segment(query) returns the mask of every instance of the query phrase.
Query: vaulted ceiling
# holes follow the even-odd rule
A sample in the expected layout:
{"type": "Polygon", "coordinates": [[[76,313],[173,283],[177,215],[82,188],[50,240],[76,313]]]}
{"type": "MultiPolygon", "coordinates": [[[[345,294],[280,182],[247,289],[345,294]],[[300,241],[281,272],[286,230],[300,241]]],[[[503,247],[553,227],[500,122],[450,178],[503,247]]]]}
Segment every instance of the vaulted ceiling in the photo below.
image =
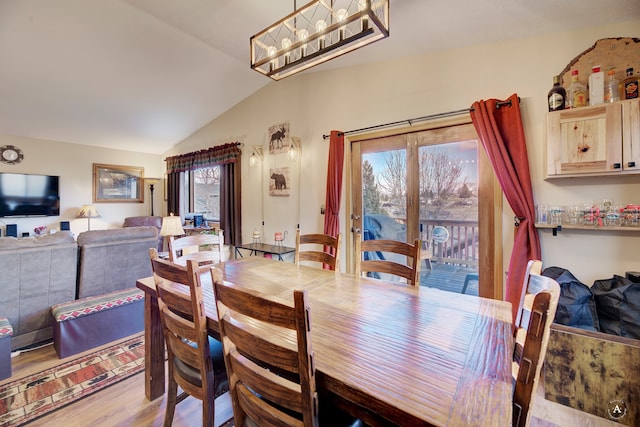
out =
{"type": "MultiPolygon", "coordinates": [[[[155,153],[163,152],[265,85],[274,83],[249,68],[249,37],[294,10],[294,2],[290,0],[0,0],[0,135],[13,135],[155,153]]],[[[420,53],[424,53],[597,25],[626,21],[640,17],[640,0],[482,0],[390,0],[390,37],[313,69],[306,73],[420,53]]]]}

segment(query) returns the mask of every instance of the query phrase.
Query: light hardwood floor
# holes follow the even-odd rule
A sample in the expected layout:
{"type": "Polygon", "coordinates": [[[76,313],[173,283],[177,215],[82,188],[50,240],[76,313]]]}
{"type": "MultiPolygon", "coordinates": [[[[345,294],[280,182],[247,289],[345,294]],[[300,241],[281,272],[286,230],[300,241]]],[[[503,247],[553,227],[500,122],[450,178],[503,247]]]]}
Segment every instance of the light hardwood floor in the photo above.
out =
{"type": "MultiPolygon", "coordinates": [[[[79,427],[92,426],[99,427],[130,426],[162,426],[164,418],[165,398],[160,398],[150,402],[144,397],[144,374],[138,374],[54,412],[29,424],[30,427],[79,427]]],[[[533,417],[530,427],[619,427],[621,424],[581,412],[546,400],[541,386],[535,398],[533,417]]],[[[41,348],[22,353],[12,359],[13,374],[11,378],[0,382],[2,384],[56,366],[62,362],[57,356],[52,344],[41,348]]],[[[201,401],[190,397],[177,405],[173,427],[191,427],[201,425],[201,401]]],[[[223,425],[232,415],[230,397],[226,394],[216,399],[216,426],[223,425]]],[[[82,355],[77,355],[67,359],[72,360],[82,355]]]]}
{"type": "MultiPolygon", "coordinates": [[[[56,411],[29,424],[30,427],[84,427],[88,426],[103,427],[126,426],[163,426],[166,398],[159,398],[151,402],[146,399],[144,393],[144,374],[136,374],[129,378],[56,411]]],[[[73,360],[81,355],[76,355],[64,360],[58,359],[52,344],[38,349],[22,353],[12,359],[12,377],[0,383],[1,384],[53,367],[67,360],[73,360]]],[[[201,402],[195,398],[189,397],[177,405],[173,423],[173,427],[192,427],[201,425],[201,402]]],[[[228,393],[216,399],[216,426],[222,425],[233,416],[230,399],[228,393]]]]}

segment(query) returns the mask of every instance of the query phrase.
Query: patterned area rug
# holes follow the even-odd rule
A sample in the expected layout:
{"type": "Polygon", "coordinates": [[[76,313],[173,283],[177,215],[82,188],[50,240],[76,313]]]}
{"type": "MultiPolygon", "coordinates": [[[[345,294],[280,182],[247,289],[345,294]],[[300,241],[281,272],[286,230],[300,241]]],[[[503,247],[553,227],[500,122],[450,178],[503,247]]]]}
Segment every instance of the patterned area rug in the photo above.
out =
{"type": "Polygon", "coordinates": [[[142,335],[103,350],[62,364],[55,367],[4,385],[0,387],[0,426],[19,426],[76,401],[144,370],[144,339],[142,335]]]}

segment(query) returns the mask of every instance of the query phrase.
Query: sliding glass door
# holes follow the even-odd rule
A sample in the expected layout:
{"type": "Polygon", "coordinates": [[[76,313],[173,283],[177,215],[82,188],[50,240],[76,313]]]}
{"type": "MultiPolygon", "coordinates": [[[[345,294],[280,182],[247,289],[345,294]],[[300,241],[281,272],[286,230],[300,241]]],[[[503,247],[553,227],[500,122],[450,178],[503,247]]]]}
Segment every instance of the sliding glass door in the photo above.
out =
{"type": "Polygon", "coordinates": [[[465,123],[389,135],[377,135],[352,141],[352,230],[361,233],[363,239],[391,239],[411,242],[418,237],[423,241],[423,257],[421,285],[457,292],[494,297],[501,292],[502,285],[496,265],[494,201],[496,197],[492,172],[487,173],[488,165],[472,124],[465,123]],[[483,257],[492,259],[485,270],[481,266],[483,257]],[[489,280],[483,287],[483,280],[489,280]]]}

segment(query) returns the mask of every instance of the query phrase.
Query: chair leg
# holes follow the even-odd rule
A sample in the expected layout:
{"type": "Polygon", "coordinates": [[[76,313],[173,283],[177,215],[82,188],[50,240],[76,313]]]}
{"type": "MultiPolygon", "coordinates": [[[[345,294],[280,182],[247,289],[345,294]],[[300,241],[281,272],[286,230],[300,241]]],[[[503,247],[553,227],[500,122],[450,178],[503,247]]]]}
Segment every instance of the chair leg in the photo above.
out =
{"type": "Polygon", "coordinates": [[[215,398],[211,397],[210,399],[204,399],[202,402],[203,407],[202,409],[203,419],[202,423],[203,427],[215,427],[215,398]]]}
{"type": "Polygon", "coordinates": [[[171,427],[174,416],[176,406],[177,402],[177,391],[178,387],[177,383],[174,378],[173,374],[173,370],[170,366],[169,372],[169,376],[166,406],[164,423],[164,427],[171,427]]]}
{"type": "Polygon", "coordinates": [[[466,275],[465,280],[463,287],[461,291],[462,294],[465,294],[469,283],[472,280],[478,280],[478,275],[476,274],[472,274],[472,273],[466,275]]]}

